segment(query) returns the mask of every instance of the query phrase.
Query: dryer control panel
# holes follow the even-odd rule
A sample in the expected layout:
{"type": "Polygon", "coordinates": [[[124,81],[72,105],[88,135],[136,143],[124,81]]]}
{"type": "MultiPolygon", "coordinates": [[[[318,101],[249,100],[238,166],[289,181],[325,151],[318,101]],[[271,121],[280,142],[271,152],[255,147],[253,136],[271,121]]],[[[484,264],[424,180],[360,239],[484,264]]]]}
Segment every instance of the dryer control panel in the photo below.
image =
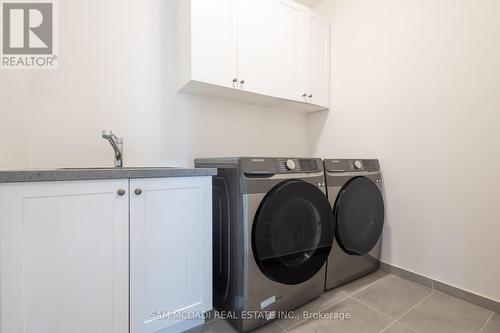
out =
{"type": "Polygon", "coordinates": [[[242,158],[240,161],[240,166],[244,174],[265,175],[295,173],[315,173],[323,171],[323,164],[321,159],[311,158],[242,158]]]}
{"type": "Polygon", "coordinates": [[[325,170],[329,172],[375,172],[380,170],[379,162],[375,159],[328,159],[324,161],[325,166],[325,170]]]}

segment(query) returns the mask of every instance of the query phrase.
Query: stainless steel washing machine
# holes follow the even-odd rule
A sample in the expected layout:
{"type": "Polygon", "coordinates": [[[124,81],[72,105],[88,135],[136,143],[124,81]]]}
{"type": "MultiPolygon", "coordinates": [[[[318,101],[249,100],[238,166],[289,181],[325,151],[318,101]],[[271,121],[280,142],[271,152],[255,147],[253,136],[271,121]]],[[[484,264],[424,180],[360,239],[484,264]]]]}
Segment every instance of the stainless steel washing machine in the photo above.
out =
{"type": "Polygon", "coordinates": [[[232,314],[231,323],[240,331],[249,331],[273,319],[281,311],[293,310],[320,295],[324,290],[327,259],[332,246],[334,234],[333,214],[326,193],[322,159],[306,158],[220,158],[216,159],[195,159],[195,167],[217,167],[218,173],[213,182],[213,233],[214,305],[217,310],[232,314]]]}
{"type": "Polygon", "coordinates": [[[327,187],[327,192],[334,216],[335,226],[335,239],[328,259],[326,283],[326,289],[331,289],[377,270],[380,264],[381,245],[385,211],[384,204],[381,172],[378,160],[326,159],[324,163],[327,187]]]}

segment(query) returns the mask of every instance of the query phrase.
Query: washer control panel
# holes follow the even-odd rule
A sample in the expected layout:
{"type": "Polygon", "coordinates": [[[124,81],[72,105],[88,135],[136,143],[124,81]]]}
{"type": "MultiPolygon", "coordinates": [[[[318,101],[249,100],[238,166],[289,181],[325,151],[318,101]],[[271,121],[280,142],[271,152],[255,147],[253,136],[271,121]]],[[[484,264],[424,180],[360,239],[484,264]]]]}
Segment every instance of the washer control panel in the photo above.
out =
{"type": "Polygon", "coordinates": [[[302,171],[309,172],[322,171],[323,169],[324,168],[319,168],[318,163],[321,164],[321,161],[317,162],[319,161],[315,159],[300,159],[299,162],[302,171]]]}
{"type": "Polygon", "coordinates": [[[325,170],[329,172],[372,172],[380,170],[379,162],[375,159],[366,160],[358,159],[350,160],[352,159],[328,159],[324,161],[325,166],[325,170]]]}
{"type": "Polygon", "coordinates": [[[280,168],[280,173],[292,171],[301,172],[315,172],[322,171],[322,168],[320,168],[320,162],[316,159],[303,159],[297,158],[283,159],[279,158],[278,161],[280,168]]]}
{"type": "Polygon", "coordinates": [[[265,175],[274,174],[299,173],[308,173],[323,172],[323,164],[321,159],[309,158],[244,158],[240,160],[240,166],[245,174],[253,174],[258,175],[267,174],[265,175]]]}

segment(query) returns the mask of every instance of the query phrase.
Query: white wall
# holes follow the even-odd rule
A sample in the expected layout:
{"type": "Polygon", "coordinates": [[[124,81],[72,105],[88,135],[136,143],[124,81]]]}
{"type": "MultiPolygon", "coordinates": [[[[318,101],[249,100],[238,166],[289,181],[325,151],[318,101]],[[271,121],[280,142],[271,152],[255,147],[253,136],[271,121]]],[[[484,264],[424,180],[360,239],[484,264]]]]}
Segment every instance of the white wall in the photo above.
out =
{"type": "Polygon", "coordinates": [[[134,1],[130,0],[59,0],[59,69],[51,71],[0,71],[0,168],[106,166],[113,165],[112,147],[100,137],[102,129],[112,129],[125,138],[125,165],[166,165],[191,166],[193,157],[232,155],[307,155],[307,125],[303,114],[184,94],[177,93],[178,42],[177,23],[177,1],[171,0],[134,1]]]}
{"type": "Polygon", "coordinates": [[[0,168],[15,168],[21,165],[29,165],[29,150],[27,120],[28,115],[27,113],[29,101],[29,75],[25,72],[0,71],[0,168]]]}
{"type": "Polygon", "coordinates": [[[333,82],[334,106],[331,111],[314,114],[310,120],[311,147],[317,154],[334,158],[380,158],[385,184],[387,214],[383,253],[383,261],[496,300],[500,301],[500,183],[500,32],[500,2],[493,0],[366,0],[325,0],[315,8],[332,22],[333,82]]]}

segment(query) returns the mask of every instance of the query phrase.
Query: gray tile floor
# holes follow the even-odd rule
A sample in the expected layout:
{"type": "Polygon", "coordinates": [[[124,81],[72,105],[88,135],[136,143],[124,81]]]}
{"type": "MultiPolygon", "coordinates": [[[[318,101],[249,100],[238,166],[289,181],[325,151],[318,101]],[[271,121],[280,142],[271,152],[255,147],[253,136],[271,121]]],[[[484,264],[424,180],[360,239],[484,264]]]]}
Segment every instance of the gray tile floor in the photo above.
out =
{"type": "MultiPolygon", "coordinates": [[[[289,332],[298,333],[307,332],[324,333],[328,332],[349,333],[445,333],[449,332],[456,333],[500,333],[500,316],[480,307],[441,293],[391,274],[386,274],[379,271],[336,289],[326,292],[318,298],[296,310],[295,313],[298,318],[275,321],[253,332],[260,333],[274,333],[289,332]],[[350,314],[350,319],[327,319],[305,320],[300,314],[304,311],[312,312],[317,311],[323,314],[350,314]]],[[[188,333],[232,333],[236,332],[228,322],[221,320],[214,320],[203,326],[196,328],[188,333]]]]}

